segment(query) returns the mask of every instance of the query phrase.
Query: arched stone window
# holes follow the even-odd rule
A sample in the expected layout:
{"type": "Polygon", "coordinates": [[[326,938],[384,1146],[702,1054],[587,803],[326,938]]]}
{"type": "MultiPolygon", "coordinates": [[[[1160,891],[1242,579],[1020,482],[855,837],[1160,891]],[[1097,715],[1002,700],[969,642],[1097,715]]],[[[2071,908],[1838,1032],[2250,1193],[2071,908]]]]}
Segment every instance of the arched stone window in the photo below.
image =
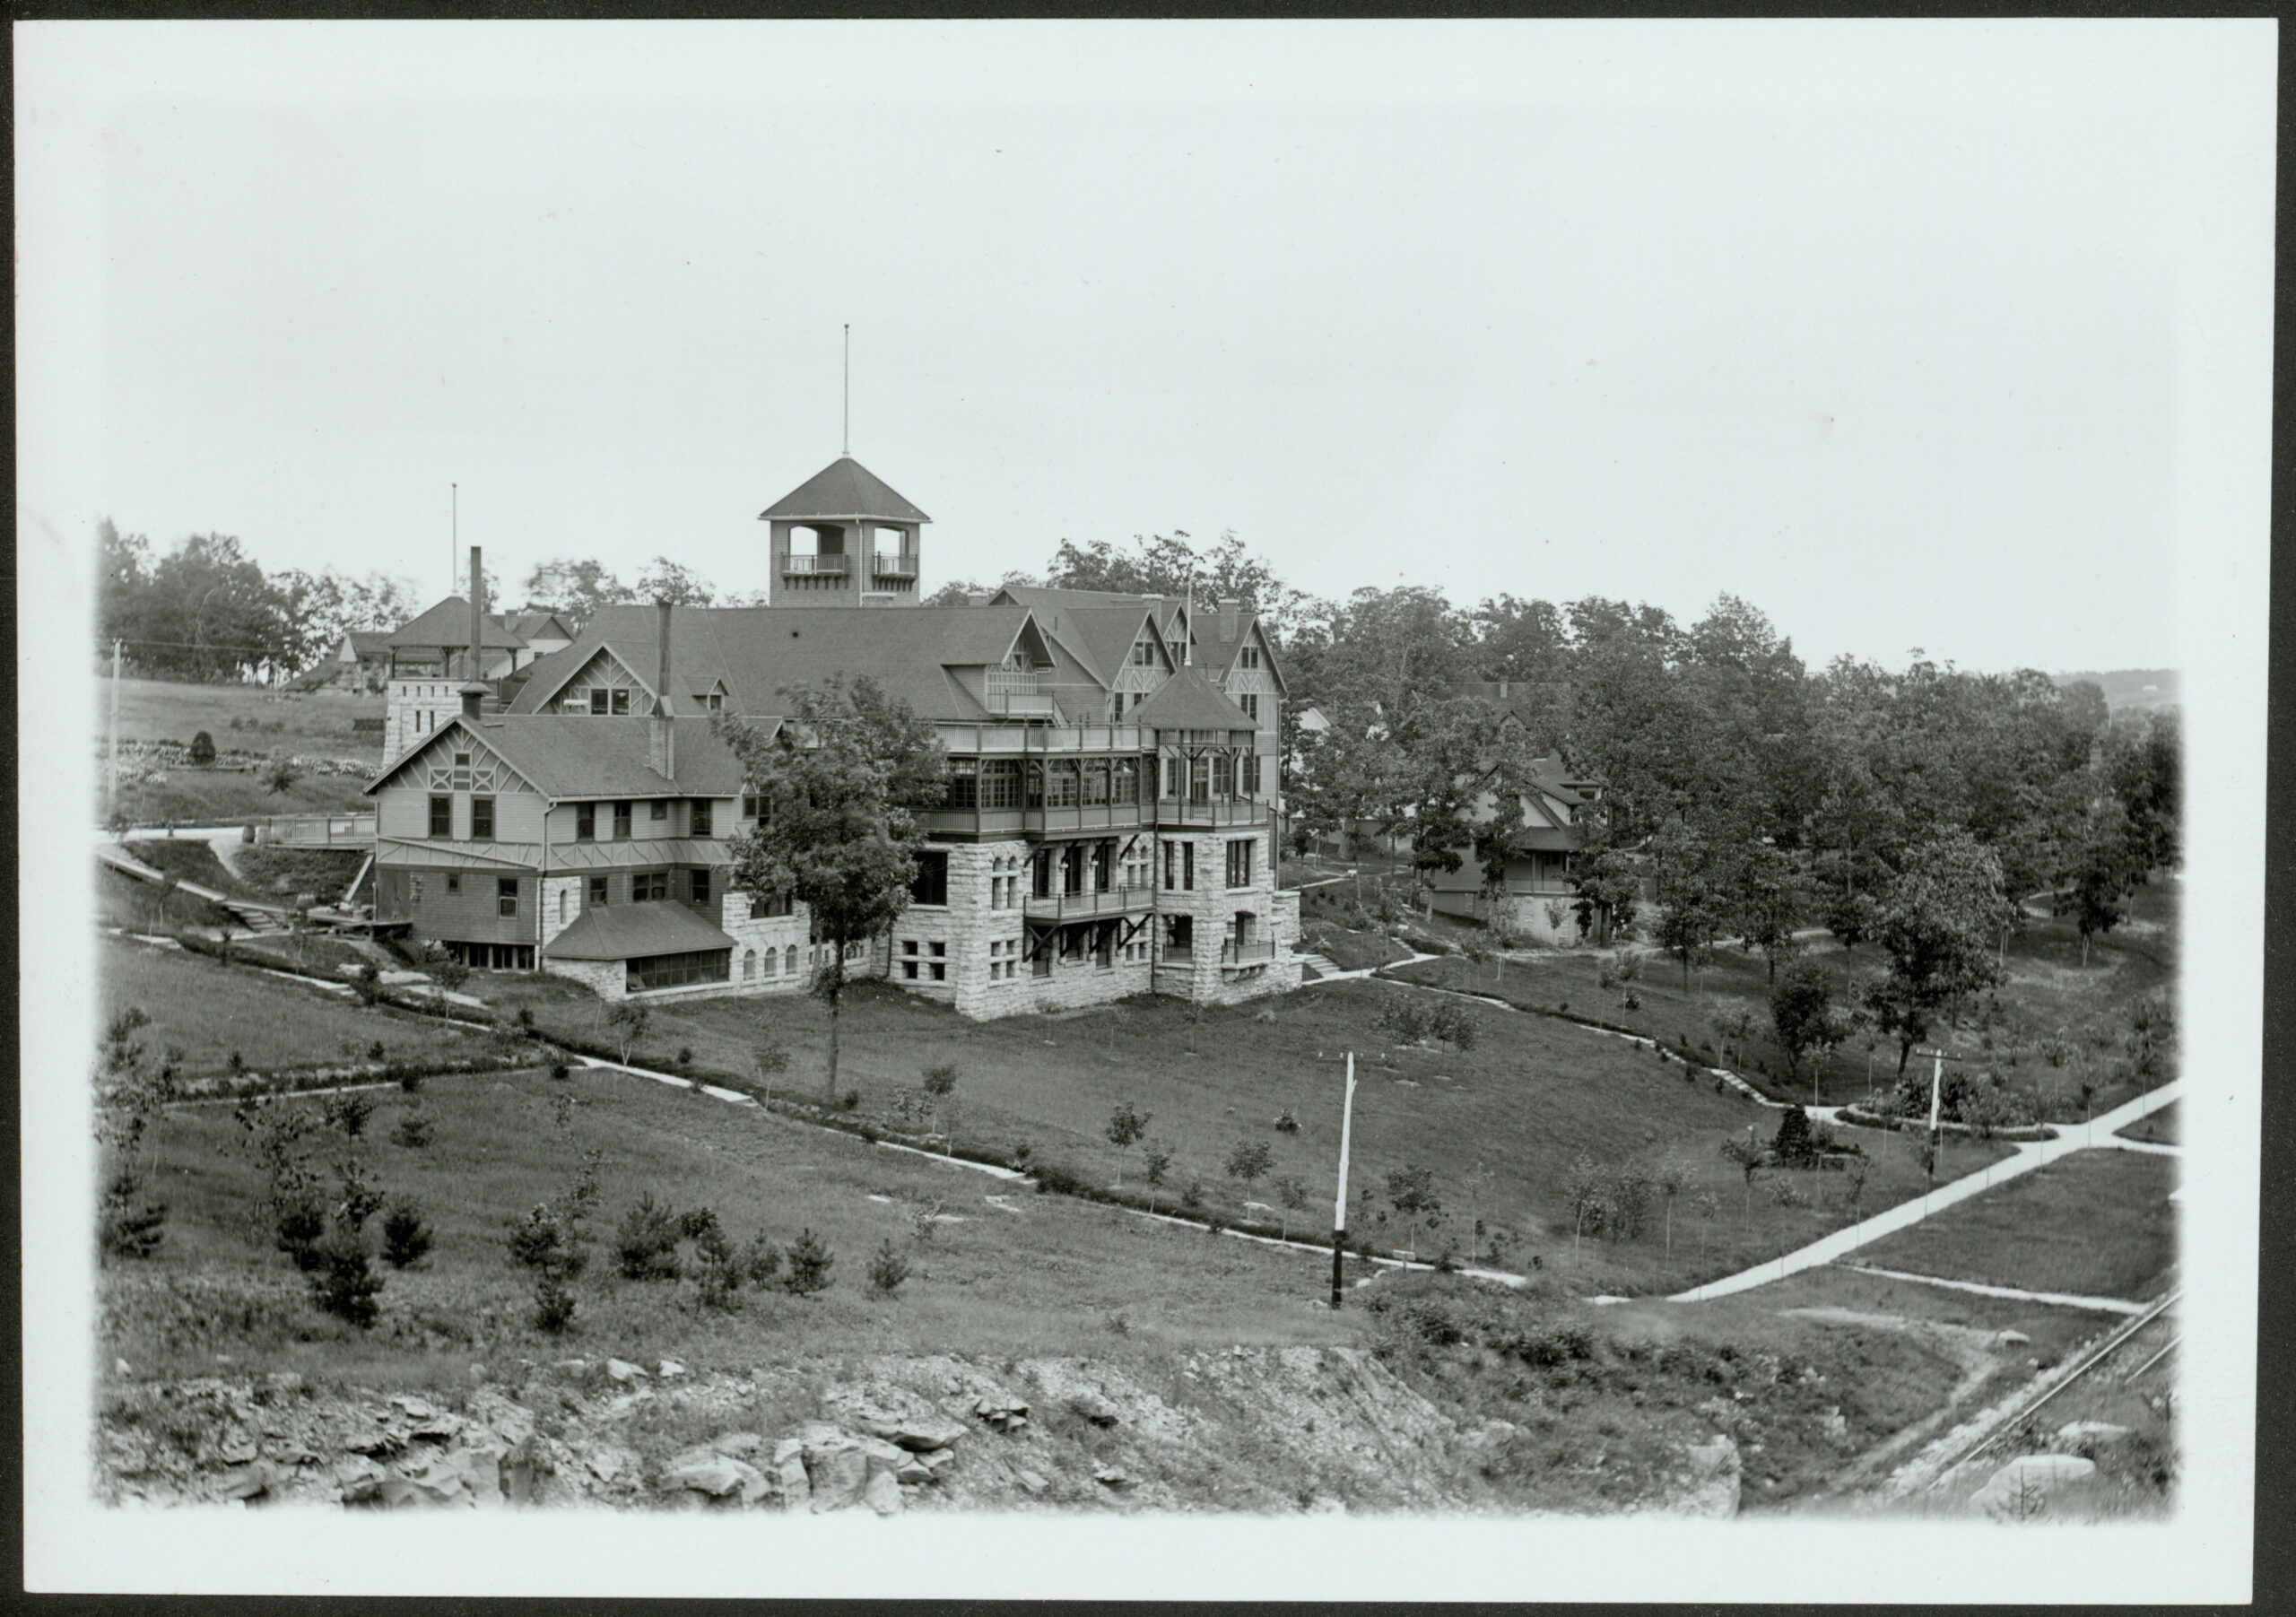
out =
{"type": "Polygon", "coordinates": [[[758,974],[758,957],[755,949],[744,950],[743,971],[743,975],[745,979],[754,979],[758,974]]]}

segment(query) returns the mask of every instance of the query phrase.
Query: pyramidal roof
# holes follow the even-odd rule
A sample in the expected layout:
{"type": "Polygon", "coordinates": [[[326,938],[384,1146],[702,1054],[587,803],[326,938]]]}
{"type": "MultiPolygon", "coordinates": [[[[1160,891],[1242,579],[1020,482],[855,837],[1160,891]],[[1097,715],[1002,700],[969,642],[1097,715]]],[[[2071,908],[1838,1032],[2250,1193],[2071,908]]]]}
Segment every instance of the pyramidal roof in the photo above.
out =
{"type": "Polygon", "coordinates": [[[1129,723],[1160,730],[1256,730],[1256,721],[1205,675],[1201,668],[1190,665],[1178,669],[1126,717],[1129,723]]]}
{"type": "Polygon", "coordinates": [[[874,518],[923,523],[931,518],[848,455],[837,460],[761,513],[760,519],[874,518]]]}

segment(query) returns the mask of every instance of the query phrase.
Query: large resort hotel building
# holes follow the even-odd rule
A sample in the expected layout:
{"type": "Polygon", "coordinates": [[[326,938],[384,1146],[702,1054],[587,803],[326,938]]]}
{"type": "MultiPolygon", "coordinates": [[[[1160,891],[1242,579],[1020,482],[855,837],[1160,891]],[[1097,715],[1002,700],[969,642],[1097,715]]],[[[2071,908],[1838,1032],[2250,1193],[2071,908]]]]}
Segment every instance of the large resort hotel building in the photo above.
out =
{"type": "Polygon", "coordinates": [[[711,721],[724,713],[771,731],[796,685],[866,674],[936,726],[950,765],[946,804],[923,817],[930,836],[906,913],[848,964],[978,1019],[1105,1002],[1146,991],[1223,1003],[1297,987],[1298,896],[1277,888],[1281,670],[1265,628],[1237,603],[1012,587],[954,607],[918,605],[920,511],[848,456],[770,509],[771,582],[766,607],[609,606],[573,632],[570,643],[521,662],[482,603],[448,599],[421,617],[423,641],[392,674],[387,764],[377,780],[376,925],[487,969],[543,970],[584,981],[605,996],[791,992],[805,986],[817,957],[804,906],[735,891],[730,842],[753,824],[757,804],[711,721]]]}

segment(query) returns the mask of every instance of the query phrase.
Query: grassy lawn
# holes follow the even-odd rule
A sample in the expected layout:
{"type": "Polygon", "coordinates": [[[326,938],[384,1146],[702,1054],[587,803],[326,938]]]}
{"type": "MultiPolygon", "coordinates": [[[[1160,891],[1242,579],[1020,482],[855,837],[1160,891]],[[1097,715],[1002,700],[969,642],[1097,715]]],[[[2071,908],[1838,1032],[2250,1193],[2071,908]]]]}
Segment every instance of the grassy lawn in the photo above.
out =
{"type": "Polygon", "coordinates": [[[483,1048],[480,1036],[422,1015],[367,1007],[200,955],[104,938],[98,940],[102,1013],[107,1020],[130,1005],[142,1007],[153,1020],[140,1038],[154,1052],[173,1045],[186,1053],[181,1071],[188,1078],[228,1073],[233,1051],[257,1071],[367,1058],[371,1046],[381,1041],[388,1059],[409,1060],[474,1055],[483,1048]]]}
{"type": "MultiPolygon", "coordinates": [[[[1767,1140],[1778,1114],[1685,1078],[1685,1067],[1571,1023],[1487,1010],[1475,1051],[1390,1050],[1376,1019],[1400,987],[1353,981],[1310,988],[1270,1004],[1206,1010],[1199,1024],[1176,1001],[1141,998],[1112,1010],[976,1024],[892,989],[856,992],[847,1002],[840,1084],[861,1091],[860,1115],[897,1127],[926,1066],[951,1060],[961,1067],[953,1133],[964,1139],[1033,1145],[1037,1161],[1136,1187],[1143,1164],[1138,1147],[1120,1158],[1103,1135],[1112,1109],[1126,1101],[1152,1116],[1149,1135],[1173,1150],[1166,1195],[1199,1184],[1203,1208],[1232,1218],[1248,1199],[1280,1207],[1276,1179],[1296,1175],[1309,1198],[1292,1228],[1326,1234],[1337,1152],[1344,1052],[1359,1052],[1351,1191],[1373,1190],[1370,1209],[1352,1197],[1351,1227],[1383,1248],[1407,1247],[1431,1256],[1456,1239],[1463,1259],[1557,1275],[1572,1290],[1624,1294],[1676,1289],[1774,1256],[1922,1190],[1919,1167],[1892,1139],[1871,1135],[1872,1168],[1856,1215],[1841,1174],[1763,1174],[1751,1190],[1718,1147],[1752,1124],[1767,1140]],[[1580,1152],[1605,1165],[1678,1155],[1690,1181],[1674,1205],[1670,1256],[1665,1207],[1655,1205],[1639,1239],[1577,1242],[1560,1182],[1580,1152]],[[1386,1203],[1385,1176],[1412,1164],[1431,1168],[1443,1222],[1422,1229],[1386,1203]],[[1276,1161],[1271,1175],[1248,1190],[1223,1173],[1229,1152],[1241,1140],[1267,1143],[1276,1161]],[[1289,1111],[1298,1132],[1274,1126],[1289,1111]]],[[[632,1058],[666,1069],[687,1049],[699,1065],[746,1074],[754,1047],[777,1040],[794,1054],[787,1086],[819,1092],[826,1015],[813,999],[795,996],[654,1005],[653,1022],[632,1058]]],[[[602,1004],[567,984],[522,976],[474,974],[469,988],[499,1007],[530,1006],[544,1033],[606,1037],[602,1004]]],[[[2006,1148],[1950,1145],[1940,1176],[1971,1171],[2006,1148]]]]}
{"type": "Polygon", "coordinates": [[[236,845],[231,851],[232,865],[225,865],[209,842],[200,839],[144,839],[125,845],[125,852],[139,862],[232,898],[274,905],[291,903],[298,893],[309,892],[320,902],[336,901],[364,863],[367,855],[355,849],[310,849],[236,845]]]}
{"type": "MultiPolygon", "coordinates": [[[[179,1108],[167,1121],[157,1192],[172,1210],[161,1255],[105,1274],[109,1347],[144,1374],[197,1373],[222,1352],[248,1369],[293,1368],[331,1379],[461,1381],[473,1361],[552,1360],[572,1352],[679,1358],[698,1370],[841,1352],[1151,1356],[1186,1343],[1275,1344],[1355,1341],[1361,1316],[1311,1308],[1328,1280],[1322,1258],[1182,1230],[991,1178],[626,1075],[579,1071],[562,1082],[538,1074],[435,1079],[418,1099],[435,1132],[419,1150],[391,1143],[396,1123],[417,1098],[387,1093],[357,1147],[369,1178],[422,1206],[437,1234],[437,1248],[417,1269],[386,1274],[382,1320],[365,1334],[315,1311],[300,1278],[255,1223],[260,1181],[228,1108],[179,1108]],[[755,1291],[735,1315],[701,1308],[692,1282],[628,1282],[616,1274],[610,1239],[624,1211],[644,1192],[681,1210],[709,1207],[740,1245],[761,1230],[781,1245],[811,1228],[835,1253],[830,1289],[809,1299],[755,1291]],[[533,1328],[529,1278],[509,1260],[503,1235],[509,1222],[566,1187],[588,1152],[603,1152],[591,1261],[575,1285],[578,1312],[570,1335],[552,1338],[533,1328]],[[891,1300],[866,1285],[868,1257],[887,1239],[908,1256],[913,1274],[891,1300]],[[950,1220],[919,1241],[914,1215],[937,1204],[950,1220]]],[[[344,1146],[339,1138],[312,1153],[329,1163],[344,1146]]]]}
{"type": "MultiPolygon", "coordinates": [[[[1975,1009],[1950,1034],[1948,1044],[1963,1060],[2004,1071],[2011,1083],[2039,1096],[2048,1117],[2079,1118],[2076,1065],[2049,1066],[2042,1045],[2061,1030],[2072,1042],[2085,1044],[2099,1083],[2092,1108],[2101,1111],[2141,1091],[2117,1060],[2127,1005],[2176,977],[2175,926],[2180,882],[2159,876],[2130,896],[2131,921],[2092,942],[2087,967],[2070,921],[2030,919],[2004,952],[2008,979],[1989,1007],[1993,1023],[1981,1027],[1975,1009]]],[[[1521,961],[1476,967],[1462,958],[1444,958],[1399,969],[1398,976],[1500,997],[1534,1009],[1562,1009],[1697,1049],[1721,1063],[1723,1040],[1715,1018],[1737,1009],[1752,1015],[1754,1033],[1727,1063],[1773,1096],[1828,1104],[1858,1101],[1894,1082],[1896,1050],[1885,1040],[1868,1052],[1861,1043],[1835,1051],[1814,1075],[1808,1061],[1789,1085],[1785,1060],[1770,1038],[1768,963],[1761,955],[1725,946],[1684,986],[1678,964],[1655,951],[1645,954],[1634,978],[1602,984],[1606,957],[1585,950],[1540,950],[1521,961]]],[[[1882,957],[1870,944],[1848,952],[1829,938],[1805,939],[1802,952],[1834,973],[1839,997],[1858,979],[1882,969],[1882,957]]]]}
{"type": "MultiPolygon", "coordinates": [[[[119,682],[120,734],[124,740],[189,743],[197,732],[207,731],[220,751],[239,749],[349,758],[379,755],[379,738],[357,738],[352,727],[353,718],[384,717],[384,697],[326,691],[283,695],[255,685],[185,683],[130,678],[119,682]]],[[[111,681],[100,678],[97,710],[100,739],[110,711],[111,681]]]]}
{"type": "Polygon", "coordinates": [[[2171,1101],[2167,1105],[2118,1131],[2120,1137],[2144,1143],[2176,1145],[2181,1143],[2179,1102],[2171,1101]]]}
{"type": "Polygon", "coordinates": [[[2106,1149],[2080,1152],[2003,1185],[1865,1249],[1860,1257],[1879,1266],[2022,1289],[2135,1300],[2156,1294],[2177,1255],[2174,1210],[2167,1197],[2176,1183],[2177,1162],[2157,1155],[2106,1149]]]}

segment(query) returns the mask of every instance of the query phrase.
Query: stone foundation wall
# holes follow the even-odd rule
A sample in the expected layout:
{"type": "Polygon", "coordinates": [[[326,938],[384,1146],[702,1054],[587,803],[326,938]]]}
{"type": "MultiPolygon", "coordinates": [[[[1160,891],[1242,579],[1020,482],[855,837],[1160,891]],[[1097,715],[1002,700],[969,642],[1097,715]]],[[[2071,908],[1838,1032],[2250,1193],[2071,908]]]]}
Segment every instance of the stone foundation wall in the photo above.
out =
{"type": "Polygon", "coordinates": [[[545,954],[543,966],[547,973],[583,984],[604,999],[616,1000],[627,997],[625,965],[620,961],[573,961],[552,959],[545,954]]]}
{"type": "Polygon", "coordinates": [[[731,990],[737,993],[763,994],[793,992],[803,989],[808,982],[812,964],[809,942],[810,917],[805,906],[794,904],[791,915],[772,917],[753,915],[751,896],[738,890],[727,891],[721,902],[719,926],[735,943],[731,962],[731,990]],[[754,978],[744,976],[744,954],[752,950],[760,956],[758,975],[754,978]],[[790,969],[790,949],[796,949],[795,969],[790,969]],[[766,957],[770,955],[771,969],[766,969],[766,957]]]}

